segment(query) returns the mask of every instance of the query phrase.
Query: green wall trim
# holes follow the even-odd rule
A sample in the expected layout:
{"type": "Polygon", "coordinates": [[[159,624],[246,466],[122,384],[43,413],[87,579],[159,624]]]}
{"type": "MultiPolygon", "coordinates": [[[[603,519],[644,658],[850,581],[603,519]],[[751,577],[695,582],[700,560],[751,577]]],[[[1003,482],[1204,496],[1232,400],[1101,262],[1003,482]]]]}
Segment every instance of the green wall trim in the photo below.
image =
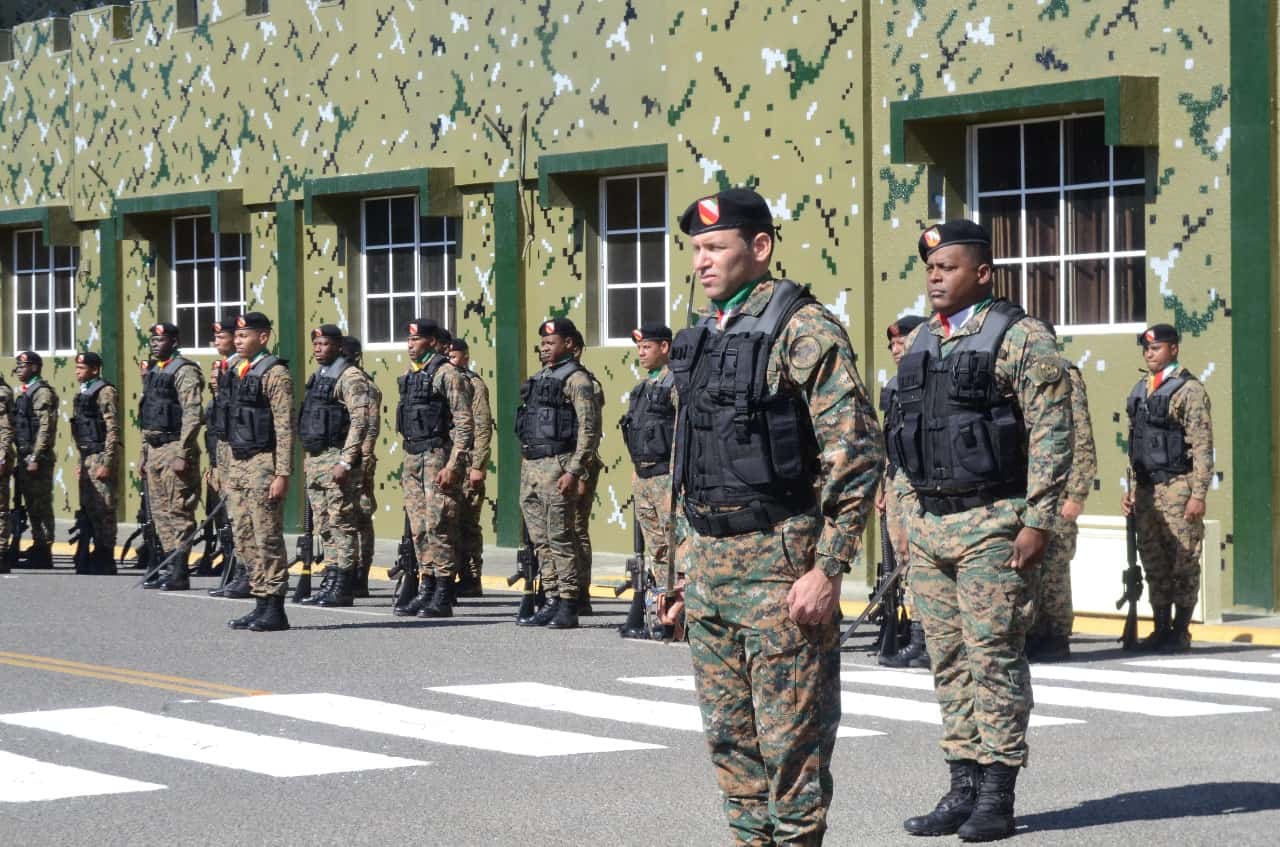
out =
{"type": "Polygon", "coordinates": [[[69,206],[40,206],[0,211],[0,228],[16,228],[37,225],[41,228],[44,246],[77,246],[79,242],[79,232],[72,218],[69,206]]]}
{"type": "Polygon", "coordinates": [[[120,272],[119,230],[115,219],[109,218],[98,222],[100,277],[100,313],[99,332],[101,340],[99,354],[103,361],[102,374],[103,378],[118,385],[123,374],[121,356],[121,330],[124,320],[120,272]]]}
{"type": "Polygon", "coordinates": [[[607,149],[574,153],[540,155],[537,162],[538,174],[539,203],[542,208],[550,208],[553,204],[551,178],[558,174],[593,172],[615,172],[648,167],[666,167],[668,159],[666,143],[607,149]]]}
{"type": "Polygon", "coordinates": [[[116,200],[114,213],[118,223],[121,236],[127,236],[128,232],[124,226],[124,218],[136,215],[174,215],[180,213],[202,213],[210,215],[213,232],[247,233],[249,229],[249,214],[243,203],[242,189],[222,189],[120,198],[116,200]]]}
{"type": "MultiPolygon", "coordinates": [[[[294,407],[298,407],[300,392],[304,385],[308,359],[300,345],[300,328],[305,318],[300,297],[298,218],[296,201],[285,201],[276,204],[276,277],[279,314],[276,321],[277,343],[277,355],[290,360],[293,375],[294,407]]],[[[284,520],[287,531],[300,531],[302,523],[302,506],[304,490],[304,478],[302,470],[302,452],[300,442],[295,439],[293,476],[286,499],[284,520]]]]}
{"type": "MultiPolygon", "coordinates": [[[[1271,609],[1280,607],[1275,569],[1279,560],[1275,530],[1276,512],[1275,378],[1274,205],[1276,201],[1275,138],[1272,116],[1276,66],[1274,3],[1251,0],[1231,0],[1229,9],[1231,104],[1231,299],[1238,307],[1232,310],[1232,442],[1239,448],[1232,470],[1234,563],[1233,578],[1233,604],[1271,609]],[[1248,461],[1244,456],[1247,444],[1257,446],[1266,461],[1248,461]]],[[[1207,551],[1211,562],[1216,560],[1216,551],[1207,551]]]]}
{"type": "Polygon", "coordinates": [[[314,224],[313,207],[314,199],[334,196],[370,194],[409,189],[417,190],[421,215],[427,215],[429,207],[429,168],[419,168],[364,174],[356,174],[304,180],[304,222],[308,225],[314,224]]]}
{"type": "Polygon", "coordinates": [[[978,123],[1006,118],[1010,119],[1058,113],[1065,107],[1076,109],[1102,109],[1105,116],[1105,139],[1107,144],[1119,146],[1156,146],[1158,136],[1158,80],[1153,77],[1113,76],[1076,81],[894,102],[890,104],[891,163],[899,164],[931,161],[918,134],[930,123],[949,125],[978,123]]]}
{"type": "Polygon", "coordinates": [[[498,490],[496,510],[496,533],[498,546],[517,547],[521,539],[521,514],[519,498],[521,456],[520,446],[514,434],[516,403],[525,369],[525,359],[522,329],[525,311],[520,256],[521,229],[520,186],[514,181],[494,183],[495,279],[495,334],[496,360],[502,365],[495,369],[496,452],[498,459],[498,490]]]}

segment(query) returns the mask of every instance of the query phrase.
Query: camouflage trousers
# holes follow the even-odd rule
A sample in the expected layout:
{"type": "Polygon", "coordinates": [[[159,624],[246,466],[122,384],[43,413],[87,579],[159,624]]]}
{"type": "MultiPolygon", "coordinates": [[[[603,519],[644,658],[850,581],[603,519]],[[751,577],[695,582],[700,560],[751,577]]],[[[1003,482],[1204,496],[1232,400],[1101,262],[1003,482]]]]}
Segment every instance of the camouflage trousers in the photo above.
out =
{"type": "Polygon", "coordinates": [[[943,724],[942,749],[948,761],[975,760],[982,764],[1025,765],[1027,758],[1026,731],[1033,703],[1030,673],[1023,651],[1026,633],[1033,618],[1039,568],[1015,570],[1008,566],[1013,541],[1022,526],[1020,512],[1022,501],[1001,500],[994,504],[940,517],[920,511],[909,516],[912,564],[911,585],[919,615],[925,630],[943,724]]]}
{"type": "Polygon", "coordinates": [[[0,452],[0,458],[5,458],[6,462],[0,469],[0,559],[6,554],[9,547],[9,534],[8,529],[10,506],[10,485],[12,473],[13,461],[12,455],[6,457],[0,452]]]}
{"type": "Polygon", "coordinates": [[[38,470],[33,474],[28,471],[26,463],[19,459],[15,471],[15,490],[22,492],[24,505],[27,510],[32,540],[38,543],[53,543],[55,536],[53,502],[53,490],[54,459],[51,455],[40,458],[38,470]]]}
{"type": "Polygon", "coordinates": [[[335,481],[333,474],[341,455],[339,448],[332,448],[315,455],[307,455],[304,459],[304,472],[306,480],[306,495],[312,511],[314,530],[321,540],[323,547],[323,560],[325,564],[343,572],[352,571],[356,564],[358,531],[356,517],[357,501],[363,474],[358,466],[350,470],[342,484],[335,481]]]}
{"type": "Polygon", "coordinates": [[[361,487],[355,515],[358,541],[358,565],[362,572],[367,572],[371,566],[376,542],[374,524],[374,520],[378,507],[372,468],[363,468],[361,487]]]}
{"type": "Polygon", "coordinates": [[[1135,486],[1135,505],[1137,544],[1148,588],[1149,601],[1153,607],[1172,604],[1193,609],[1199,601],[1201,549],[1204,535],[1204,521],[1187,522],[1183,516],[1191,493],[1188,475],[1182,475],[1163,483],[1135,486]]]}
{"type": "Polygon", "coordinates": [[[94,453],[78,458],[80,507],[84,509],[93,529],[96,549],[114,549],[117,538],[117,524],[115,478],[115,469],[103,462],[101,453],[94,453]],[[94,478],[94,472],[105,465],[112,474],[105,482],[94,478]]]}
{"type": "MultiPolygon", "coordinates": [[[[910,560],[909,531],[908,527],[909,507],[903,503],[903,495],[907,491],[906,486],[905,472],[899,470],[891,480],[887,475],[883,483],[885,487],[884,493],[885,509],[881,517],[885,522],[897,564],[899,565],[910,560]]],[[[914,617],[915,602],[910,589],[910,569],[903,575],[904,599],[909,612],[914,617]]]]}
{"type": "Polygon", "coordinates": [[[459,549],[459,561],[460,575],[477,581],[482,577],[483,557],[483,533],[481,527],[482,510],[485,500],[485,485],[483,481],[475,488],[468,483],[464,484],[460,502],[461,510],[459,549]]]}
{"type": "Polygon", "coordinates": [[[1069,637],[1073,628],[1074,616],[1070,567],[1077,547],[1078,527],[1074,521],[1061,520],[1050,534],[1048,544],[1040,566],[1040,577],[1035,616],[1030,634],[1042,637],[1069,637]]]}
{"type": "Polygon", "coordinates": [[[669,559],[669,532],[671,520],[670,490],[671,478],[668,473],[644,479],[637,477],[633,484],[635,518],[640,528],[645,547],[645,558],[658,584],[665,586],[669,559]]]}
{"type": "Polygon", "coordinates": [[[419,454],[405,454],[402,475],[405,510],[409,518],[421,574],[434,575],[436,579],[453,580],[457,571],[461,486],[460,480],[445,489],[436,485],[435,477],[446,464],[449,455],[443,450],[429,450],[419,454]]]}
{"type": "Polygon", "coordinates": [[[568,454],[531,460],[525,459],[521,465],[520,488],[521,510],[540,565],[541,580],[548,597],[575,600],[579,597],[580,586],[577,567],[578,548],[574,532],[575,515],[579,499],[575,488],[563,495],[558,492],[557,481],[563,475],[568,454]]]}
{"type": "Polygon", "coordinates": [[[158,446],[145,446],[146,481],[153,524],[159,541],[166,554],[178,549],[181,541],[192,533],[196,526],[196,511],[200,498],[200,475],[199,456],[196,450],[185,450],[180,442],[174,442],[158,446]],[[185,469],[180,473],[173,470],[172,465],[178,459],[186,460],[185,469]]]}
{"type": "Polygon", "coordinates": [[[224,465],[220,464],[227,514],[231,523],[236,556],[248,570],[252,594],[256,597],[285,596],[288,588],[288,560],[282,529],[284,500],[272,501],[267,497],[274,474],[274,455],[268,450],[244,460],[231,459],[224,465]]]}
{"type": "Polygon", "coordinates": [[[692,532],[680,549],[677,566],[689,574],[686,594],[689,641],[700,708],[726,816],[737,843],[749,845],[821,844],[833,790],[830,766],[840,714],[838,623],[801,627],[789,619],[787,595],[794,582],[813,566],[816,541],[822,524],[816,516],[804,515],[787,519],[769,531],[715,539],[692,532]]]}
{"type": "Polygon", "coordinates": [[[591,511],[595,501],[595,497],[602,468],[597,463],[585,479],[585,493],[578,498],[573,513],[573,535],[575,547],[575,564],[579,589],[579,596],[586,596],[590,590],[593,552],[590,536],[590,525],[591,511]]]}

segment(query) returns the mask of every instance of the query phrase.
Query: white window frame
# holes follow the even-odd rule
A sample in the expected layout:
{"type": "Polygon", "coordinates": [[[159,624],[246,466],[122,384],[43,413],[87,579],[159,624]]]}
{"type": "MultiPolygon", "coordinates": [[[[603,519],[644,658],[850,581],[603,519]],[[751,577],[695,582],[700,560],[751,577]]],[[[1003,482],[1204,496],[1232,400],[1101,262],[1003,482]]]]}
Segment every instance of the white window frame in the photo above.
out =
{"type": "Polygon", "coordinates": [[[194,353],[205,352],[212,339],[212,328],[199,320],[200,308],[213,307],[215,319],[220,320],[230,310],[242,313],[247,304],[247,299],[235,300],[223,299],[222,265],[226,261],[237,261],[240,269],[240,290],[242,299],[246,297],[248,281],[246,277],[249,243],[247,234],[237,234],[241,245],[239,257],[223,257],[222,252],[222,233],[213,230],[213,245],[214,253],[213,258],[194,256],[196,240],[193,232],[193,257],[179,258],[177,252],[176,228],[181,221],[208,220],[212,231],[212,216],[196,214],[173,217],[170,222],[170,253],[171,299],[170,320],[180,327],[179,312],[186,309],[195,311],[195,338],[181,338],[183,348],[194,353]],[[191,266],[196,274],[192,294],[194,299],[199,297],[199,266],[212,264],[214,275],[214,301],[207,302],[196,299],[190,302],[183,301],[178,290],[178,271],[180,267],[191,266]]]}
{"type": "MultiPolygon", "coordinates": [[[[459,295],[454,252],[458,246],[461,223],[456,217],[439,216],[443,221],[443,241],[422,241],[422,219],[418,195],[410,195],[383,195],[363,198],[360,205],[360,235],[361,288],[362,302],[367,304],[372,300],[392,300],[413,297],[415,302],[414,317],[423,314],[422,306],[427,298],[444,298],[454,298],[455,310],[444,309],[446,329],[453,333],[456,328],[455,312],[459,295]],[[372,249],[389,252],[396,248],[412,247],[414,251],[414,292],[398,291],[390,284],[386,293],[369,294],[367,261],[369,250],[367,239],[367,207],[370,202],[391,201],[408,198],[413,201],[414,238],[412,242],[394,242],[378,245],[372,249]],[[426,290],[423,285],[421,252],[422,247],[444,247],[444,277],[445,287],[441,290],[426,290]]],[[[364,341],[364,349],[399,349],[403,347],[403,339],[395,337],[388,341],[374,341],[370,339],[368,321],[370,310],[366,307],[361,309],[361,337],[364,341]]],[[[390,218],[388,224],[388,237],[391,238],[390,218]]],[[[394,323],[394,307],[390,316],[394,323]]],[[[394,336],[396,329],[393,322],[392,331],[394,336]]]]}
{"type": "Polygon", "coordinates": [[[79,248],[74,246],[62,246],[70,252],[70,265],[56,265],[56,246],[43,244],[43,231],[37,228],[15,230],[12,235],[13,263],[12,283],[14,292],[12,329],[15,353],[27,349],[48,356],[75,354],[76,314],[76,275],[79,258],[79,248]],[[33,346],[29,347],[19,346],[19,327],[25,318],[32,326],[45,313],[48,321],[49,349],[40,349],[33,346]],[[42,269],[19,272],[17,259],[19,238],[26,235],[34,235],[35,252],[32,257],[32,265],[36,264],[35,257],[44,251],[45,257],[42,269]],[[71,302],[59,308],[55,281],[56,275],[63,271],[71,273],[71,302]],[[57,320],[59,315],[68,315],[71,323],[71,348],[61,348],[57,347],[57,320]],[[32,283],[32,308],[20,309],[18,305],[18,289],[21,278],[32,283]],[[47,310],[37,309],[34,287],[42,284],[46,287],[49,306],[47,310]]]}
{"type": "Polygon", "coordinates": [[[1145,178],[1115,179],[1115,149],[1108,144],[1108,180],[1098,182],[1065,184],[1065,150],[1064,127],[1067,120],[1101,116],[1101,112],[1065,114],[1044,118],[995,122],[971,125],[967,130],[969,170],[973,177],[970,183],[969,200],[973,221],[980,223],[979,200],[990,197],[1019,197],[1020,221],[1020,257],[995,259],[995,266],[1015,266],[1019,267],[1020,301],[1026,304],[1028,289],[1028,262],[1043,263],[1054,260],[1058,262],[1057,292],[1059,314],[1065,317],[1067,313],[1066,262],[1080,260],[1106,260],[1108,264],[1108,308],[1110,323],[1062,324],[1056,328],[1060,335],[1102,335],[1138,333],[1147,327],[1144,321],[1115,323],[1116,299],[1115,259],[1146,258],[1147,249],[1114,251],[1116,222],[1115,188],[1146,185],[1145,178]],[[978,130],[1011,125],[1023,126],[1056,121],[1059,126],[1059,170],[1057,186],[1027,189],[1026,184],[1025,133],[1020,134],[1019,189],[979,191],[978,130]],[[1067,236],[1065,196],[1067,191],[1106,188],[1108,192],[1107,251],[1086,253],[1066,253],[1064,249],[1067,236]],[[1027,256],[1027,195],[1058,194],[1058,250],[1056,254],[1027,256]]]}
{"type": "Polygon", "coordinates": [[[645,172],[601,177],[598,185],[600,246],[597,314],[599,346],[610,347],[632,346],[634,342],[629,330],[625,337],[609,337],[609,291],[634,290],[638,314],[641,314],[640,303],[641,291],[646,288],[664,288],[663,323],[669,323],[670,308],[670,260],[671,240],[668,222],[670,218],[670,197],[669,180],[665,172],[645,172]],[[664,246],[664,280],[660,282],[641,282],[612,284],[608,283],[609,235],[635,235],[636,268],[638,275],[641,267],[640,236],[646,233],[662,233],[664,246]],[[636,199],[636,224],[635,228],[609,229],[607,222],[607,183],[629,180],[637,182],[636,199]],[[640,203],[639,180],[653,177],[663,177],[663,225],[659,227],[641,227],[639,213],[640,203]]]}

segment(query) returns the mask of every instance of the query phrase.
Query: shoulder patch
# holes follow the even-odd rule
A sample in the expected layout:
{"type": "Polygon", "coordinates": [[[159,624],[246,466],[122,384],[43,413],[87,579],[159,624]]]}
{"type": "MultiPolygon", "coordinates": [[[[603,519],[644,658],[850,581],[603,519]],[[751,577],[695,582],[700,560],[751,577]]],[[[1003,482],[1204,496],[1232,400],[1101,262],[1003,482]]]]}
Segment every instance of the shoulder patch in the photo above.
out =
{"type": "Polygon", "coordinates": [[[1058,382],[1064,376],[1064,366],[1060,358],[1045,357],[1040,359],[1033,363],[1029,369],[1028,374],[1032,381],[1038,384],[1049,384],[1058,382]]]}
{"type": "Polygon", "coordinates": [[[813,368],[818,362],[821,357],[823,348],[818,339],[811,335],[799,335],[791,344],[788,352],[788,356],[791,366],[800,370],[807,370],[813,368]]]}

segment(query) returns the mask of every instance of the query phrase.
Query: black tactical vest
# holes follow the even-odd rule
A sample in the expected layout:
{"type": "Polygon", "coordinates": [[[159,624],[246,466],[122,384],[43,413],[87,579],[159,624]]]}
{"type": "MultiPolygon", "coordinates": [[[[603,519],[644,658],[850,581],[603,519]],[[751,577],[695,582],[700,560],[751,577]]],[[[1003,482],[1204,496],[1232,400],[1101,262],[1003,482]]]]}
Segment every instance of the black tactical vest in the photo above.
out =
{"type": "Polygon", "coordinates": [[[350,427],[350,416],[348,410],[336,397],[337,382],[350,365],[340,357],[333,362],[320,368],[309,378],[298,418],[298,435],[304,449],[312,456],[329,449],[344,446],[350,427]]]}
{"type": "Polygon", "coordinates": [[[572,358],[553,367],[545,368],[524,382],[520,391],[520,405],[517,412],[516,433],[520,441],[523,458],[532,460],[572,452],[577,445],[578,419],[572,403],[564,397],[565,385],[570,376],[584,368],[572,358]]]}
{"type": "Polygon", "coordinates": [[[1007,328],[1025,316],[1023,309],[1002,299],[991,304],[980,332],[960,338],[943,359],[939,338],[923,326],[898,369],[896,397],[901,416],[885,434],[891,460],[905,470],[925,509],[934,514],[949,514],[1010,497],[1026,496],[1027,461],[1023,420],[1014,397],[1002,394],[996,378],[997,353],[1007,328]]]}
{"type": "Polygon", "coordinates": [[[1185,432],[1180,423],[1169,414],[1173,394],[1194,378],[1182,371],[1165,380],[1149,397],[1146,393],[1146,379],[1140,380],[1128,397],[1126,407],[1130,422],[1129,442],[1131,462],[1139,483],[1162,483],[1193,470],[1187,447],[1185,432]]]}
{"type": "Polygon", "coordinates": [[[891,479],[895,477],[899,464],[899,458],[895,456],[893,446],[890,442],[889,433],[894,429],[901,426],[901,409],[896,399],[897,385],[897,375],[889,379],[881,390],[880,395],[879,408],[881,412],[883,424],[882,430],[886,445],[886,454],[888,458],[886,473],[887,477],[891,479]]]}
{"type": "Polygon", "coordinates": [[[659,381],[645,380],[632,390],[627,414],[623,416],[619,424],[638,477],[647,479],[668,473],[673,443],[673,431],[675,419],[675,408],[672,396],[674,377],[669,372],[659,381]]]}
{"type": "Polygon", "coordinates": [[[102,452],[105,448],[107,430],[106,423],[98,403],[98,394],[109,383],[99,380],[95,386],[87,391],[78,391],[74,399],[71,423],[71,432],[81,456],[102,452]]]}
{"type": "Polygon", "coordinates": [[[235,460],[244,460],[261,453],[274,450],[276,443],[274,419],[263,381],[267,371],[275,365],[286,366],[288,362],[268,354],[248,370],[243,377],[238,376],[236,367],[224,374],[230,397],[228,416],[228,442],[235,460]]]}
{"type": "Polygon", "coordinates": [[[804,395],[793,389],[770,393],[767,376],[770,351],[795,311],[816,300],[791,280],[778,280],[767,307],[758,317],[742,314],[724,331],[717,330],[714,316],[676,334],[669,363],[680,399],[679,436],[674,456],[676,482],[683,488],[685,512],[691,526],[702,535],[721,537],[766,530],[786,518],[813,511],[816,506],[815,482],[819,468],[817,444],[804,395]]]}
{"type": "Polygon", "coordinates": [[[33,451],[39,427],[39,422],[34,409],[34,396],[37,391],[53,389],[42,380],[35,388],[24,392],[20,390],[15,391],[15,397],[13,417],[15,432],[14,441],[21,457],[28,455],[33,451]]]}
{"type": "Polygon", "coordinates": [[[153,364],[144,375],[142,383],[143,391],[139,408],[139,427],[148,433],[145,437],[148,444],[154,447],[179,440],[182,424],[182,408],[176,388],[176,375],[182,367],[197,367],[194,363],[180,356],[174,356],[166,367],[161,368],[153,364]]]}
{"type": "Polygon", "coordinates": [[[238,356],[234,355],[227,358],[223,364],[219,366],[213,387],[213,396],[205,410],[205,431],[204,435],[206,450],[211,466],[217,467],[217,443],[228,440],[231,402],[230,381],[229,373],[239,360],[238,356]]]}
{"type": "Polygon", "coordinates": [[[416,455],[429,450],[452,449],[451,432],[453,422],[448,396],[442,391],[438,391],[434,386],[437,373],[449,360],[438,352],[424,368],[400,376],[397,381],[400,395],[396,413],[396,431],[402,435],[406,452],[416,455]]]}

